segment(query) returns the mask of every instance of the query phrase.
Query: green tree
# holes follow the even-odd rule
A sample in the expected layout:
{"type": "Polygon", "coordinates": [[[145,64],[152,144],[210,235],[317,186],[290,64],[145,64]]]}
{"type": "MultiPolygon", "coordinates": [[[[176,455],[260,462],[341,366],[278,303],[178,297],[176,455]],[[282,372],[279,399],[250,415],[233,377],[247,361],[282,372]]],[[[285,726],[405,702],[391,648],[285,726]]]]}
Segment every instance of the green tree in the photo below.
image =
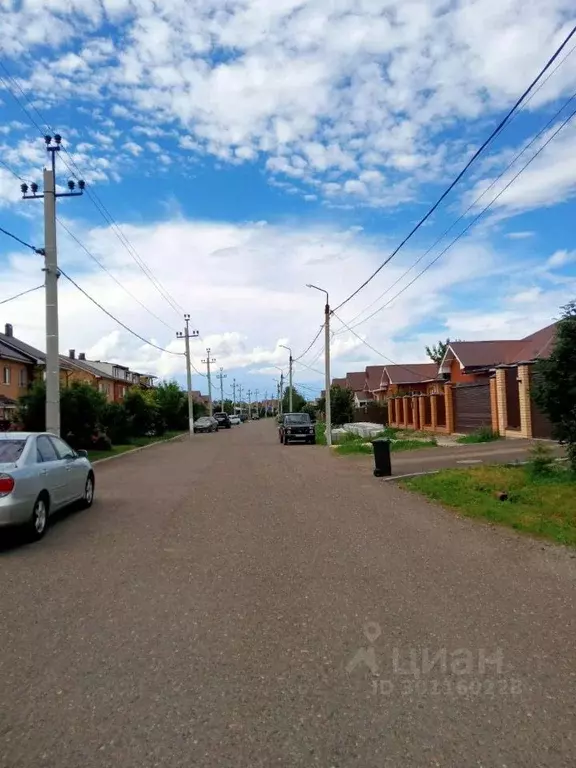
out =
{"type": "Polygon", "coordinates": [[[310,415],[311,419],[315,419],[317,414],[318,408],[319,407],[315,404],[310,403],[306,403],[302,409],[302,412],[307,413],[310,415]]]}
{"type": "Polygon", "coordinates": [[[36,432],[45,431],[46,425],[45,421],[46,391],[45,385],[43,381],[36,381],[26,395],[22,396],[19,400],[17,418],[22,425],[25,431],[36,432]]]}
{"type": "MultiPolygon", "coordinates": [[[[354,413],[354,393],[349,389],[336,386],[332,386],[330,390],[331,400],[331,419],[332,425],[340,425],[352,422],[354,413]]],[[[325,395],[318,401],[318,410],[325,414],[326,403],[325,400],[325,395]]]]}
{"type": "Polygon", "coordinates": [[[576,300],[562,307],[563,313],[558,325],[554,347],[549,358],[536,363],[534,371],[532,395],[537,405],[548,417],[553,426],[554,437],[566,445],[571,468],[576,472],[576,300]]]}
{"type": "Polygon", "coordinates": [[[89,448],[92,443],[92,438],[98,433],[103,413],[106,406],[106,396],[90,384],[77,382],[73,382],[70,386],[63,388],[60,394],[60,405],[61,435],[75,448],[89,448]]]}
{"type": "Polygon", "coordinates": [[[129,420],[131,436],[136,437],[141,437],[152,433],[157,434],[159,419],[158,409],[149,399],[145,397],[142,391],[137,389],[132,388],[127,391],[122,404],[126,411],[129,420]]]}
{"type": "Polygon", "coordinates": [[[450,343],[449,337],[446,341],[438,341],[438,343],[432,346],[426,346],[426,353],[429,358],[435,363],[439,365],[443,358],[450,343]]]}
{"type": "MultiPolygon", "coordinates": [[[[297,391],[295,387],[292,387],[292,413],[300,412],[306,404],[306,399],[297,391]]],[[[290,387],[286,387],[282,401],[283,407],[283,412],[286,413],[290,412],[290,387]]]]}
{"type": "Polygon", "coordinates": [[[186,430],[188,422],[188,410],[187,395],[175,381],[161,382],[153,391],[153,398],[158,412],[158,416],[163,422],[167,430],[186,430]]]}
{"type": "Polygon", "coordinates": [[[129,443],[131,435],[131,426],[127,412],[122,403],[112,402],[107,403],[103,411],[101,422],[104,431],[113,445],[121,445],[129,443]]]}

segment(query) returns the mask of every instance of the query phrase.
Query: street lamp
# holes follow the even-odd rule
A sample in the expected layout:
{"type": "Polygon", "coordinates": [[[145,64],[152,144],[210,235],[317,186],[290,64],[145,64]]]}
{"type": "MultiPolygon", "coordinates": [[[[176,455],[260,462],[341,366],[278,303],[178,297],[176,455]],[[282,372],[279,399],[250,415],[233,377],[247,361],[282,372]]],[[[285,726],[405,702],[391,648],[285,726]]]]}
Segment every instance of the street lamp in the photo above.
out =
{"type": "Polygon", "coordinates": [[[312,284],[307,284],[307,287],[318,290],[326,295],[324,328],[325,334],[325,408],[326,430],[326,443],[329,448],[332,444],[331,425],[331,408],[330,371],[330,313],[329,296],[328,291],[312,284]]]}
{"type": "Polygon", "coordinates": [[[291,414],[293,411],[293,386],[292,382],[293,360],[292,351],[290,347],[280,344],[279,346],[289,351],[289,407],[291,414]]]}

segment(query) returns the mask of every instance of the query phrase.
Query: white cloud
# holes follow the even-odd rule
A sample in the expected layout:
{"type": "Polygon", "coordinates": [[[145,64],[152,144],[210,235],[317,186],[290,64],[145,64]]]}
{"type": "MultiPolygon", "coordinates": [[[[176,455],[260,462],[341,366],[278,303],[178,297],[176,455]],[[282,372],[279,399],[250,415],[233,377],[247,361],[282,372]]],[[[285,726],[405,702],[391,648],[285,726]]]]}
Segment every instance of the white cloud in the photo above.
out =
{"type": "Polygon", "coordinates": [[[532,231],[519,231],[515,232],[506,233],[506,237],[513,240],[517,240],[528,239],[533,237],[535,233],[532,231]]]}
{"type": "MultiPolygon", "coordinates": [[[[298,180],[304,187],[319,183],[312,192],[323,192],[335,202],[390,206],[411,198],[418,184],[446,173],[447,156],[453,164],[469,147],[440,134],[458,122],[464,129],[509,105],[523,89],[544,53],[553,50],[567,31],[574,4],[569,0],[527,4],[519,0],[457,0],[449,6],[440,0],[299,0],[230,0],[223,6],[221,0],[166,0],[160,4],[122,0],[71,0],[65,4],[39,0],[2,11],[4,38],[14,67],[26,67],[20,53],[42,46],[42,59],[35,58],[32,71],[22,70],[21,87],[52,104],[75,99],[109,105],[110,114],[134,122],[136,130],[152,136],[167,129],[182,135],[181,145],[197,153],[210,153],[226,163],[253,162],[262,152],[270,161],[268,172],[298,180]],[[384,178],[392,173],[398,176],[388,191],[384,178]],[[115,39],[108,37],[108,24],[118,25],[115,39]],[[368,186],[359,195],[358,182],[368,186]]],[[[514,208],[547,203],[574,193],[573,152],[565,148],[527,172],[513,194],[502,197],[502,205],[514,208]]],[[[576,75],[567,63],[538,92],[528,107],[534,111],[574,89],[576,75]]]]}
{"type": "MultiPolygon", "coordinates": [[[[194,365],[199,369],[207,345],[224,369],[285,367],[288,353],[279,344],[289,344],[297,357],[306,348],[323,319],[323,298],[305,287],[310,281],[329,290],[333,306],[343,297],[343,287],[356,286],[388,250],[388,244],[353,229],[319,226],[217,223],[180,219],[176,221],[122,226],[122,230],[161,283],[184,309],[192,313],[192,323],[203,336],[192,343],[194,365]],[[291,258],[278,261],[277,254],[291,254],[291,258]],[[194,246],[194,260],[189,259],[191,242],[194,246]]],[[[448,255],[386,309],[358,328],[358,333],[386,356],[404,363],[424,359],[424,345],[441,336],[508,337],[529,332],[548,323],[575,290],[574,280],[540,290],[535,301],[514,301],[507,293],[507,282],[516,280],[518,265],[509,263],[482,242],[462,241],[448,255]],[[487,308],[478,281],[487,281],[496,308],[487,308]],[[467,312],[459,309],[466,295],[467,312]]],[[[168,350],[182,352],[182,345],[174,333],[183,325],[180,313],[172,310],[109,229],[83,229],[75,222],[66,222],[94,254],[141,303],[170,327],[163,325],[83,255],[62,231],[59,242],[62,268],[109,311],[147,339],[168,350]]],[[[60,282],[61,351],[72,348],[163,376],[183,375],[183,358],[154,350],[120,328],[63,278],[60,282]]],[[[43,296],[41,291],[0,307],[0,324],[12,322],[18,335],[33,344],[44,346],[43,296]]],[[[334,375],[380,359],[351,333],[344,332],[334,317],[332,351],[334,375]]],[[[356,298],[336,313],[348,324],[404,272],[415,256],[408,249],[356,298]]],[[[37,256],[23,256],[16,251],[10,254],[2,283],[2,298],[27,289],[43,279],[37,256]]],[[[322,337],[302,360],[321,374],[300,367],[300,377],[321,381],[322,337]]]]}
{"type": "Polygon", "coordinates": [[[570,251],[563,249],[565,250],[559,250],[553,253],[549,258],[545,264],[550,268],[560,268],[572,262],[576,261],[576,251],[570,251]]]}

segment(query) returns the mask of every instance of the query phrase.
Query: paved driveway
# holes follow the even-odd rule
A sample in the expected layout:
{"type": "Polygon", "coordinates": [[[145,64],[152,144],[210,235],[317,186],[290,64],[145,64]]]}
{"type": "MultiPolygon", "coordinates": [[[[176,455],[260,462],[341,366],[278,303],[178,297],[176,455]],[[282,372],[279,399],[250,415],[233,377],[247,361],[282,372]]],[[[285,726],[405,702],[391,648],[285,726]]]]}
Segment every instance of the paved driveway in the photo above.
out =
{"type": "Polygon", "coordinates": [[[570,553],[457,517],[371,478],[358,464],[331,456],[320,446],[279,446],[273,424],[262,421],[187,442],[168,444],[102,465],[97,474],[99,500],[92,510],[67,516],[37,545],[5,548],[0,555],[0,765],[7,768],[178,767],[389,768],[440,766],[444,768],[575,766],[575,561],[570,553]]]}

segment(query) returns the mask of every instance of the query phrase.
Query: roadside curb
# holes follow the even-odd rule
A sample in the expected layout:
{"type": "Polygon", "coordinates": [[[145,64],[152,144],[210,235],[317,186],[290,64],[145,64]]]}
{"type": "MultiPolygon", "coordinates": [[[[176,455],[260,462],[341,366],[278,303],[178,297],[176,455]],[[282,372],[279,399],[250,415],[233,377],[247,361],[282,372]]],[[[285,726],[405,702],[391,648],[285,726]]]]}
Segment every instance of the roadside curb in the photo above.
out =
{"type": "Polygon", "coordinates": [[[436,474],[441,470],[436,469],[436,470],[423,471],[410,473],[399,475],[393,475],[389,477],[382,478],[383,482],[388,482],[415,477],[436,474]]]}
{"type": "Polygon", "coordinates": [[[181,439],[186,436],[187,432],[165,440],[159,440],[144,446],[140,446],[125,452],[112,456],[94,460],[90,464],[95,465],[123,458],[123,457],[131,455],[162,444],[167,444],[181,439]]]}

